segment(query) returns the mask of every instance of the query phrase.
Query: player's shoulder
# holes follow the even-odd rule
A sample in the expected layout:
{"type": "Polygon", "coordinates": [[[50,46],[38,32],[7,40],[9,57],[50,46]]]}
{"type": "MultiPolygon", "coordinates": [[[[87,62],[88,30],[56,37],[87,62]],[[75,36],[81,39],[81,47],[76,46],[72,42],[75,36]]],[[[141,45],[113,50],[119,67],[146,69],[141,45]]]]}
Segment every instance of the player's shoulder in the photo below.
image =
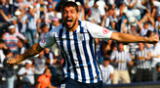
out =
{"type": "Polygon", "coordinates": [[[88,21],[84,20],[82,21],[80,21],[82,26],[87,26],[91,24],[94,24],[88,21]]]}
{"type": "Polygon", "coordinates": [[[81,26],[86,29],[89,30],[90,29],[94,29],[92,28],[97,27],[97,25],[88,21],[84,21],[86,20],[82,21],[79,22],[81,22],[81,26]]]}
{"type": "Polygon", "coordinates": [[[93,23],[89,21],[83,20],[85,21],[81,21],[81,24],[82,26],[88,28],[86,29],[90,28],[88,29],[92,28],[90,29],[97,27],[101,27],[97,24],[93,23]]]}

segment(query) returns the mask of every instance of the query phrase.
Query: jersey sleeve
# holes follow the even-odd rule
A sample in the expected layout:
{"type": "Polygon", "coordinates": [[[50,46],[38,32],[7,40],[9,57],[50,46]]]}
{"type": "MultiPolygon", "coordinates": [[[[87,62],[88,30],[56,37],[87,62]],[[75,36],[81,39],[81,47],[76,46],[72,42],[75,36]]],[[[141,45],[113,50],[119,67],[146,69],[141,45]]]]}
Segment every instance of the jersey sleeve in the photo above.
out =
{"type": "Polygon", "coordinates": [[[49,32],[40,40],[39,45],[43,48],[49,47],[53,45],[53,43],[54,45],[56,41],[55,40],[55,32],[51,31],[49,32]]]}
{"type": "Polygon", "coordinates": [[[86,25],[89,32],[93,38],[111,38],[112,33],[113,32],[108,29],[100,26],[99,25],[88,22],[86,22],[86,25]]]}

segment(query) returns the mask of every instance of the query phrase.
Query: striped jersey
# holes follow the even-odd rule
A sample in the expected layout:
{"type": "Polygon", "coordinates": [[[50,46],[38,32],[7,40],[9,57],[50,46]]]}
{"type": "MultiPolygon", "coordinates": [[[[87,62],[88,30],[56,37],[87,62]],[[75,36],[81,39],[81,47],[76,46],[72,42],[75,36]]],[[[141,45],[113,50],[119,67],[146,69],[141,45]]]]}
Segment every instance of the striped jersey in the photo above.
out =
{"type": "Polygon", "coordinates": [[[19,39],[26,40],[26,39],[22,34],[17,32],[18,33],[11,34],[7,32],[3,35],[3,37],[2,38],[7,46],[12,52],[17,53],[18,53],[18,49],[17,44],[19,39]]]}
{"type": "Polygon", "coordinates": [[[113,74],[114,74],[114,70],[113,66],[109,64],[108,66],[100,65],[100,67],[102,71],[102,80],[104,84],[111,84],[111,80],[112,81],[110,77],[112,73],[113,74]]]}
{"type": "Polygon", "coordinates": [[[148,57],[148,53],[152,52],[151,51],[150,49],[144,48],[144,50],[137,50],[136,53],[136,60],[137,68],[142,69],[147,69],[151,68],[151,60],[142,59],[138,59],[138,57],[142,57],[147,58],[148,57]]]}
{"type": "Polygon", "coordinates": [[[113,51],[111,55],[110,59],[115,61],[115,65],[114,63],[115,70],[127,70],[128,68],[127,67],[127,63],[132,60],[131,59],[129,52],[123,51],[119,52],[121,51],[115,50],[117,51],[113,51]],[[117,63],[116,64],[116,62],[117,62],[117,63]]]}
{"type": "MultiPolygon", "coordinates": [[[[154,56],[159,56],[160,54],[160,41],[154,45],[151,49],[151,54],[154,56]]],[[[160,58],[158,57],[153,57],[152,60],[152,67],[155,67],[157,63],[159,63],[160,62],[160,58]]]]}
{"type": "Polygon", "coordinates": [[[55,43],[56,43],[61,50],[63,55],[65,59],[64,69],[64,73],[66,78],[70,78],[83,83],[97,83],[97,82],[102,80],[101,76],[100,69],[97,62],[95,52],[94,38],[110,38],[112,33],[112,32],[107,29],[104,28],[86,21],[79,21],[79,25],[77,28],[74,32],[70,32],[62,25],[53,29],[45,36],[43,40],[39,41],[41,42],[39,43],[41,47],[48,47],[55,43]]]}

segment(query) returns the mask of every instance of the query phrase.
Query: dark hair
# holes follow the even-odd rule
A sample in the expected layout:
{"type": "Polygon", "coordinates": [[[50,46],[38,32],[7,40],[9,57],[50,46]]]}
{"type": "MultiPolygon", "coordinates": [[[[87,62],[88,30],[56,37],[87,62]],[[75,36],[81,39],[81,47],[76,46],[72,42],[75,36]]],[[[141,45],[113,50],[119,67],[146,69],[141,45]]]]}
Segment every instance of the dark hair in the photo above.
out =
{"type": "Polygon", "coordinates": [[[105,57],[104,56],[103,61],[110,61],[110,58],[105,57]]]}
{"type": "Polygon", "coordinates": [[[153,32],[151,30],[147,31],[147,32],[145,36],[150,37],[151,36],[153,32]]]}
{"type": "Polygon", "coordinates": [[[64,3],[61,10],[63,11],[65,7],[74,7],[78,13],[79,9],[78,11],[78,6],[75,2],[69,1],[68,1],[64,3]]]}
{"type": "Polygon", "coordinates": [[[48,27],[49,26],[45,23],[42,23],[40,26],[40,28],[48,27]]]}
{"type": "Polygon", "coordinates": [[[159,68],[160,66],[160,62],[156,64],[156,68],[159,68]]]}

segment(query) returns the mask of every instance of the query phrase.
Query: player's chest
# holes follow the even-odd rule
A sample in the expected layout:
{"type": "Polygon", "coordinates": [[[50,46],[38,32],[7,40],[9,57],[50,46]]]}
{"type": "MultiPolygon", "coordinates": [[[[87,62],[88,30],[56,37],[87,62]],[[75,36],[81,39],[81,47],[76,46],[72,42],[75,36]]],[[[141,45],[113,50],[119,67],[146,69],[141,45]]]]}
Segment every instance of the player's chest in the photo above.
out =
{"type": "Polygon", "coordinates": [[[55,35],[56,41],[59,45],[62,44],[77,44],[89,42],[89,41],[91,38],[88,32],[78,33],[70,32],[72,33],[65,33],[61,35],[60,34],[58,35],[59,34],[55,35]]]}

